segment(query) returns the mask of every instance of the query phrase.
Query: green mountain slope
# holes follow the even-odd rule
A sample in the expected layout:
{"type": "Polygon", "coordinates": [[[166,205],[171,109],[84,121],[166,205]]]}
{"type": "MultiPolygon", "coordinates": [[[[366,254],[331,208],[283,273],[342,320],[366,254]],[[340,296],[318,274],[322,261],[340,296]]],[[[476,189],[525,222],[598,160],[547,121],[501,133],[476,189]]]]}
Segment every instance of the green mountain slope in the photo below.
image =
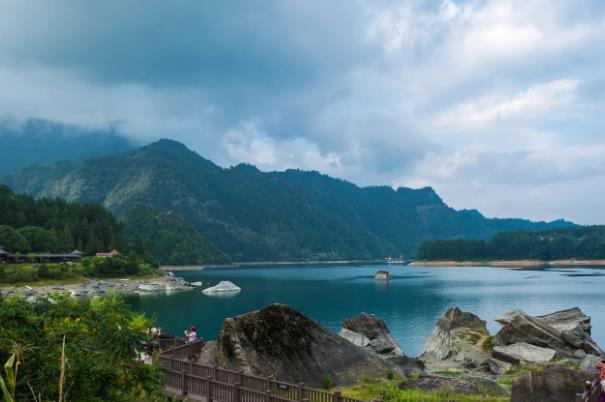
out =
{"type": "Polygon", "coordinates": [[[405,188],[373,187],[364,188],[314,172],[292,171],[265,173],[248,164],[224,169],[201,157],[176,141],[162,140],[139,149],[118,155],[86,160],[80,167],[61,165],[50,168],[30,168],[5,176],[2,180],[17,191],[40,196],[62,197],[72,200],[101,203],[124,219],[134,207],[145,206],[160,214],[168,211],[204,236],[209,242],[234,260],[367,259],[403,254],[413,256],[422,240],[469,237],[486,238],[499,231],[522,228],[530,230],[569,226],[569,222],[538,223],[517,219],[487,219],[476,211],[457,211],[447,206],[431,188],[415,190],[405,188]]]}

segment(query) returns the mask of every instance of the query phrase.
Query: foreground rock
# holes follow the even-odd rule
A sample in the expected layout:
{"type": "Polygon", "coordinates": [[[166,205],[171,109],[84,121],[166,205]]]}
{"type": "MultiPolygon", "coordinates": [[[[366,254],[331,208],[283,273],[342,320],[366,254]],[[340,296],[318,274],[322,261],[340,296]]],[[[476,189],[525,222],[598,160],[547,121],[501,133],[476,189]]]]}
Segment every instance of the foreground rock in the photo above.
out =
{"type": "Polygon", "coordinates": [[[493,348],[492,356],[497,359],[514,364],[517,364],[521,362],[544,363],[551,361],[555,356],[556,352],[552,349],[539,347],[523,342],[519,342],[514,344],[506,346],[497,346],[493,348]]]}
{"type": "Polygon", "coordinates": [[[423,391],[432,393],[445,391],[456,394],[478,394],[496,396],[504,396],[508,393],[495,382],[489,379],[470,377],[456,378],[427,375],[416,378],[409,378],[398,386],[401,389],[419,389],[423,391]]]}
{"type": "Polygon", "coordinates": [[[463,312],[459,307],[454,307],[447,310],[444,314],[438,321],[424,349],[422,357],[432,357],[443,360],[451,357],[454,352],[459,352],[462,347],[466,346],[465,338],[470,333],[476,333],[480,336],[487,334],[486,323],[477,316],[468,312],[463,312]]]}
{"type": "Polygon", "coordinates": [[[562,402],[576,401],[576,393],[582,392],[582,388],[585,381],[594,379],[590,375],[581,371],[573,370],[557,365],[551,365],[542,370],[529,373],[513,382],[512,387],[511,402],[532,402],[539,401],[562,402]]]}
{"type": "Polygon", "coordinates": [[[374,315],[362,313],[361,314],[343,322],[343,327],[339,334],[357,346],[369,349],[381,357],[400,356],[404,356],[404,352],[400,346],[391,335],[389,329],[383,321],[374,315]]]}
{"type": "Polygon", "coordinates": [[[554,349],[559,357],[572,357],[581,355],[576,351],[580,350],[587,354],[603,355],[603,350],[592,340],[590,332],[591,327],[590,317],[586,315],[578,308],[573,308],[542,316],[531,316],[519,310],[512,311],[496,319],[503,327],[495,337],[496,344],[503,346],[523,342],[540,347],[554,349]]]}
{"type": "Polygon", "coordinates": [[[216,362],[220,367],[242,371],[249,374],[268,376],[272,375],[284,381],[297,383],[303,382],[311,386],[319,386],[323,378],[330,377],[335,385],[351,384],[357,381],[360,376],[384,376],[389,369],[389,365],[374,354],[356,346],[339,336],[322,327],[314,321],[292,308],[281,304],[272,304],[261,310],[226,319],[215,347],[209,352],[204,351],[199,359],[207,364],[216,362]]]}

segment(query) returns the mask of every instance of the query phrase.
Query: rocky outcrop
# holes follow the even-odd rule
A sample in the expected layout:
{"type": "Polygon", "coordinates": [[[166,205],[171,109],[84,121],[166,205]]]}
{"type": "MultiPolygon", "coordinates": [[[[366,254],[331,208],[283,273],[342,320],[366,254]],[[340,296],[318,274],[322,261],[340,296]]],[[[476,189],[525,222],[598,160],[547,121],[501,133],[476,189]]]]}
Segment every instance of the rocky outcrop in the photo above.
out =
{"type": "Polygon", "coordinates": [[[496,396],[502,396],[507,395],[507,392],[495,382],[491,380],[482,378],[469,377],[459,378],[446,377],[427,375],[416,378],[408,378],[398,386],[401,389],[419,389],[423,391],[432,393],[444,391],[456,394],[478,394],[496,396]]]}
{"type": "Polygon", "coordinates": [[[339,334],[346,339],[358,346],[364,347],[369,349],[378,355],[383,357],[398,356],[404,356],[405,354],[400,346],[391,335],[389,330],[384,321],[372,314],[361,313],[361,314],[343,322],[343,327],[339,334]]]}
{"type": "Polygon", "coordinates": [[[574,353],[579,349],[588,354],[602,355],[603,351],[592,339],[590,333],[590,317],[586,316],[578,307],[542,316],[531,316],[519,310],[508,312],[495,320],[503,326],[495,337],[496,344],[503,346],[521,342],[555,350],[560,357],[574,357],[574,353]]]}
{"type": "Polygon", "coordinates": [[[544,363],[551,361],[555,356],[556,352],[552,349],[539,347],[523,342],[519,342],[514,344],[506,346],[497,346],[493,348],[492,356],[496,359],[514,364],[517,364],[521,362],[544,363]]]}
{"type": "Polygon", "coordinates": [[[512,367],[511,363],[506,362],[492,358],[488,358],[480,364],[480,368],[486,372],[497,376],[505,373],[512,367]]]}
{"type": "Polygon", "coordinates": [[[330,377],[336,385],[354,383],[361,376],[384,376],[389,369],[388,363],[379,358],[375,354],[356,346],[339,336],[322,327],[316,322],[290,307],[280,304],[272,304],[258,311],[226,319],[216,344],[216,363],[221,367],[238,370],[250,374],[266,376],[272,375],[284,381],[296,383],[303,382],[311,386],[319,386],[323,378],[330,377]]]}
{"type": "Polygon", "coordinates": [[[447,310],[444,314],[438,321],[424,349],[422,356],[424,358],[434,358],[444,360],[451,356],[456,349],[456,341],[463,341],[466,334],[470,331],[480,334],[487,334],[486,323],[477,316],[469,312],[465,312],[456,306],[447,310]]]}
{"type": "Polygon", "coordinates": [[[601,357],[593,355],[586,355],[582,360],[579,366],[580,370],[590,373],[598,373],[598,369],[596,367],[597,364],[602,360],[601,357]]]}
{"type": "Polygon", "coordinates": [[[576,400],[576,393],[582,392],[582,388],[585,381],[594,379],[589,375],[581,371],[573,370],[557,365],[551,365],[539,371],[530,372],[524,376],[514,381],[512,385],[511,402],[532,402],[539,401],[562,402],[567,402],[576,400]]]}

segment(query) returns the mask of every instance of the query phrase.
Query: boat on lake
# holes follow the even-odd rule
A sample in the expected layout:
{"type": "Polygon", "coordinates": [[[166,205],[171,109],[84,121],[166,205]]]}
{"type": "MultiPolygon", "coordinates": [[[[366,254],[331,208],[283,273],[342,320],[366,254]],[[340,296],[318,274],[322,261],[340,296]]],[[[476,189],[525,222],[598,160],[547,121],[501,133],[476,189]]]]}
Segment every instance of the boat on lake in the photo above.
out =
{"type": "Polygon", "coordinates": [[[375,280],[386,281],[390,280],[391,279],[391,275],[390,274],[388,271],[379,271],[375,273],[374,278],[375,280]]]}
{"type": "Polygon", "coordinates": [[[230,292],[233,293],[240,292],[241,288],[229,281],[221,281],[216,285],[212,287],[207,288],[202,291],[205,294],[210,294],[230,292]]]}

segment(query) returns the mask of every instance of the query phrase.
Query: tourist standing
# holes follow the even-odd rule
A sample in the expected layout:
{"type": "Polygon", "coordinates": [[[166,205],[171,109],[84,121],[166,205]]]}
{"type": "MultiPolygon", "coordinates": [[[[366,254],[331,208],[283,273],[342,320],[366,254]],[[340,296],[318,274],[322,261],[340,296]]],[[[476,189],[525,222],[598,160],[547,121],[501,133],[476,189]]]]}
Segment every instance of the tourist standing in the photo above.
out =
{"type": "Polygon", "coordinates": [[[184,330],[185,334],[188,339],[188,342],[195,342],[197,339],[197,333],[195,325],[192,325],[190,331],[184,330]]]}

